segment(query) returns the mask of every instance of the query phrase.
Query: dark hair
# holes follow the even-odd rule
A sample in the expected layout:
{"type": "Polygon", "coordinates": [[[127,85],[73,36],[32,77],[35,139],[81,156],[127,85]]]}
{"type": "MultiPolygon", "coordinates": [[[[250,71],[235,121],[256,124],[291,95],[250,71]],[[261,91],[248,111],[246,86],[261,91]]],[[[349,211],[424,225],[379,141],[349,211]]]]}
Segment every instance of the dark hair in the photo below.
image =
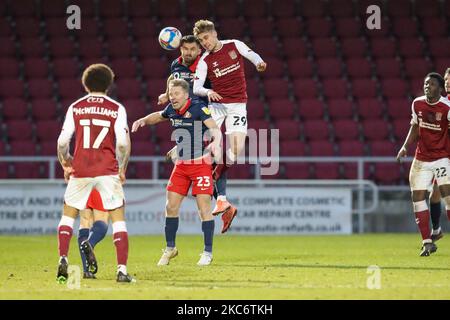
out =
{"type": "Polygon", "coordinates": [[[186,80],[182,79],[174,79],[169,82],[169,87],[170,85],[180,87],[186,92],[189,92],[190,88],[189,84],[186,80]]]}
{"type": "Polygon", "coordinates": [[[445,87],[445,81],[443,77],[438,73],[434,72],[431,72],[426,75],[425,79],[429,77],[430,78],[435,78],[438,82],[440,87],[443,88],[445,87]]]}
{"type": "Polygon", "coordinates": [[[197,38],[193,35],[186,35],[182,37],[180,41],[180,46],[181,46],[185,43],[195,43],[200,47],[201,47],[200,43],[197,38]]]}
{"type": "Polygon", "coordinates": [[[85,87],[91,92],[107,92],[109,88],[112,84],[115,76],[111,68],[104,64],[92,64],[84,70],[82,77],[82,82],[85,87]]]}

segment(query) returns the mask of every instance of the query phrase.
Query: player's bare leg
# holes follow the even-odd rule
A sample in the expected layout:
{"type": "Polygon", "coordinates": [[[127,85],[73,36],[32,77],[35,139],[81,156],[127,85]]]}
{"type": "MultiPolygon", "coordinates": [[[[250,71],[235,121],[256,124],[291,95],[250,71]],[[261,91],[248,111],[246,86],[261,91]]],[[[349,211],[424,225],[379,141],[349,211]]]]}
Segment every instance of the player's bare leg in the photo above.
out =
{"type": "Polygon", "coordinates": [[[213,259],[212,250],[214,231],[215,224],[214,223],[214,218],[211,212],[211,196],[207,194],[197,194],[196,199],[199,215],[202,222],[202,229],[204,236],[204,250],[200,256],[200,260],[198,261],[197,265],[202,266],[210,265],[213,259]]]}
{"type": "Polygon", "coordinates": [[[125,219],[125,214],[124,205],[122,207],[109,211],[109,215],[111,219],[112,223],[113,233],[113,241],[116,248],[117,264],[118,264],[117,271],[117,282],[128,283],[137,281],[128,274],[127,269],[128,250],[129,248],[128,236],[125,219]]]}
{"type": "MultiPolygon", "coordinates": [[[[245,145],[246,133],[240,132],[234,132],[229,135],[230,143],[230,149],[228,150],[224,161],[227,162],[222,166],[217,166],[215,171],[213,174],[214,179],[217,185],[222,184],[226,185],[226,176],[223,175],[226,174],[226,170],[237,160],[238,156],[243,150],[245,145]],[[221,181],[222,175],[225,182],[221,181]],[[217,171],[222,170],[221,173],[217,171]]],[[[222,217],[223,225],[221,233],[225,233],[229,229],[234,218],[237,214],[237,208],[233,206],[226,200],[226,196],[219,193],[218,194],[216,206],[213,211],[213,215],[217,215],[223,213],[222,217]]]]}
{"type": "Polygon", "coordinates": [[[57,274],[57,281],[60,283],[66,283],[68,278],[68,254],[70,242],[73,232],[73,227],[75,219],[78,215],[78,210],[65,204],[64,203],[63,210],[63,214],[61,218],[60,222],[58,226],[58,240],[59,262],[57,274]]]}
{"type": "Polygon", "coordinates": [[[433,190],[430,195],[429,199],[430,207],[430,213],[432,224],[432,231],[431,238],[433,242],[437,241],[443,237],[443,234],[440,226],[441,206],[441,196],[439,188],[436,182],[433,185],[433,190]]]}
{"type": "Polygon", "coordinates": [[[81,249],[81,245],[84,241],[88,240],[89,236],[90,229],[91,229],[94,222],[94,217],[92,209],[80,210],[80,224],[79,228],[78,241],[79,249],[83,267],[83,279],[96,279],[95,275],[88,270],[86,261],[86,257],[81,249]]]}
{"type": "Polygon", "coordinates": [[[417,224],[421,233],[423,246],[421,251],[420,256],[428,256],[437,250],[436,245],[432,242],[431,238],[430,221],[430,216],[426,200],[426,196],[427,190],[412,190],[412,196],[413,206],[417,224]]]}
{"type": "Polygon", "coordinates": [[[162,250],[164,251],[157,265],[160,266],[164,266],[169,264],[171,259],[176,257],[178,255],[178,251],[175,244],[176,236],[179,224],[179,210],[182,202],[185,196],[171,191],[167,191],[167,197],[165,211],[166,220],[165,221],[165,228],[166,248],[162,250]]]}

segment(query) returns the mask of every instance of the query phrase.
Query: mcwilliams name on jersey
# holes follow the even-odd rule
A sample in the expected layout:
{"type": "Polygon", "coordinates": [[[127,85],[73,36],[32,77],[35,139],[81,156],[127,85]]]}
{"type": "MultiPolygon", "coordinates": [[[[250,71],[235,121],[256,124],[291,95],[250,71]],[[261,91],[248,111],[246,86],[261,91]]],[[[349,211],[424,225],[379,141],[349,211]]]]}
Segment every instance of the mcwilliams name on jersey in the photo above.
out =
{"type": "Polygon", "coordinates": [[[118,114],[118,111],[114,111],[103,107],[97,107],[93,107],[73,108],[73,111],[75,115],[95,114],[103,115],[108,116],[113,118],[117,118],[118,114]]]}

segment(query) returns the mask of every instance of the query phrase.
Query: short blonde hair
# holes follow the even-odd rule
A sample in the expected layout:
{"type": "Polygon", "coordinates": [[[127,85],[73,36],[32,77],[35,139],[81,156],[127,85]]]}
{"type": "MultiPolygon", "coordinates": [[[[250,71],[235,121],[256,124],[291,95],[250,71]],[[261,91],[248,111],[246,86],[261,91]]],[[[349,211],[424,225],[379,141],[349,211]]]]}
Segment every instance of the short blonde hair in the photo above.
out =
{"type": "Polygon", "coordinates": [[[189,84],[186,80],[182,79],[174,79],[169,82],[169,86],[173,86],[180,87],[186,92],[189,92],[190,88],[189,84]]]}
{"type": "Polygon", "coordinates": [[[195,24],[193,29],[193,33],[195,37],[198,37],[199,34],[206,32],[215,31],[215,28],[214,23],[208,20],[198,20],[195,24]]]}

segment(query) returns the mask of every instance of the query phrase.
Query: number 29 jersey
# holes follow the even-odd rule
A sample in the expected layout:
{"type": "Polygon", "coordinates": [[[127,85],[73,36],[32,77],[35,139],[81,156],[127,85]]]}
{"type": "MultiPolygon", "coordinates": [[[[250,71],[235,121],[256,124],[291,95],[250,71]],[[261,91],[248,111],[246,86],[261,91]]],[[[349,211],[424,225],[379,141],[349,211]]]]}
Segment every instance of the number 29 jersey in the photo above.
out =
{"type": "Polygon", "coordinates": [[[105,95],[94,95],[90,94],[73,103],[69,106],[61,133],[57,143],[69,143],[75,132],[75,146],[72,163],[74,171],[73,176],[78,178],[87,177],[93,177],[118,174],[118,163],[116,159],[116,143],[127,144],[128,128],[126,110],[121,104],[105,95]]]}

